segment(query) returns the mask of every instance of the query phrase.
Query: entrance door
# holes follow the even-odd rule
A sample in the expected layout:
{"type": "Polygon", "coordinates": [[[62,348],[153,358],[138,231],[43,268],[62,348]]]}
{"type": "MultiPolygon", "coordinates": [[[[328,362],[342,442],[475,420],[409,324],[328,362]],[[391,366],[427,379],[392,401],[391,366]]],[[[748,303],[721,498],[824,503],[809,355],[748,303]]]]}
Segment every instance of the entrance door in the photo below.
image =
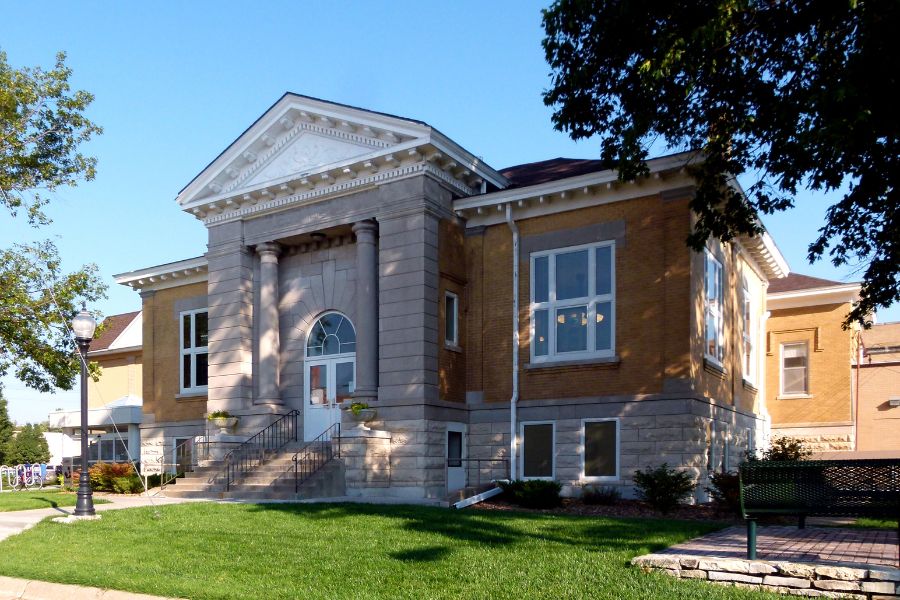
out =
{"type": "Polygon", "coordinates": [[[341,419],[340,409],[348,404],[355,387],[355,331],[350,320],[339,313],[331,312],[320,317],[312,327],[308,336],[304,375],[304,441],[311,441],[341,419]]]}
{"type": "Polygon", "coordinates": [[[466,487],[466,474],[465,425],[457,423],[448,423],[447,428],[447,438],[446,442],[447,456],[447,485],[449,494],[466,487]]]}

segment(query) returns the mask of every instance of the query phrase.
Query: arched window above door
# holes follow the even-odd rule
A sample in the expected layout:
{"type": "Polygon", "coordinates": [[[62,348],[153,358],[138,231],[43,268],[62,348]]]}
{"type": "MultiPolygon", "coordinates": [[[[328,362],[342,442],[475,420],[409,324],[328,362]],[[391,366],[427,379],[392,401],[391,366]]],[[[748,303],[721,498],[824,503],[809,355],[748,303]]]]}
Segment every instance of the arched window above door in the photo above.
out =
{"type": "Polygon", "coordinates": [[[307,358],[328,356],[342,354],[355,353],[356,334],[353,325],[349,319],[337,312],[331,312],[323,315],[318,319],[311,329],[308,337],[306,354],[307,358]]]}

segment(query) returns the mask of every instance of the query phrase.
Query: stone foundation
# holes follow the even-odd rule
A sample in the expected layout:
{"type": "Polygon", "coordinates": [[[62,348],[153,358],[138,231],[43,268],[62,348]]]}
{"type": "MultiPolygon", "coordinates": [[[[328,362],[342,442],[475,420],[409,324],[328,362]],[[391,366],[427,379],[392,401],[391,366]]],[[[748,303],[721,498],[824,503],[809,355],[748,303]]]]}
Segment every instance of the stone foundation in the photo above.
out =
{"type": "Polygon", "coordinates": [[[868,568],[857,568],[774,561],[712,558],[703,556],[651,554],[634,558],[631,563],[646,571],[657,571],[679,578],[707,580],[711,582],[806,597],[851,598],[863,600],[883,600],[900,598],[900,570],[886,567],[868,568]]]}

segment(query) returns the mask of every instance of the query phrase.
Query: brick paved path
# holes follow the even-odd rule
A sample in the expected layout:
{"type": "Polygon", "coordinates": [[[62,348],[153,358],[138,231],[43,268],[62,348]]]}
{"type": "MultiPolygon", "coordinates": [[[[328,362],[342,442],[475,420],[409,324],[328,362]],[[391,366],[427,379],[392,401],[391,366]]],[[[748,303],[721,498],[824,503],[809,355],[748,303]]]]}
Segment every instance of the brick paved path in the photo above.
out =
{"type": "MultiPolygon", "coordinates": [[[[793,526],[767,526],[758,528],[757,541],[757,559],[769,561],[784,561],[823,564],[861,564],[898,567],[898,535],[896,531],[840,528],[815,528],[811,527],[801,530],[793,526]]],[[[708,556],[727,558],[746,558],[746,529],[741,527],[731,527],[671,547],[659,553],[708,556]]]]}

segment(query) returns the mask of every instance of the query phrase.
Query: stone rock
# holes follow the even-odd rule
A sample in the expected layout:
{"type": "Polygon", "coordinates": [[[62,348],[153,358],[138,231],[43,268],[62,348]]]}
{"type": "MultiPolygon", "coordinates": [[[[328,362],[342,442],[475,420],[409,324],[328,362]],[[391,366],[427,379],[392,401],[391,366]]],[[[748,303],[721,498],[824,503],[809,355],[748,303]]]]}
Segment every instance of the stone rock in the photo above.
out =
{"type": "Polygon", "coordinates": [[[681,557],[680,562],[681,566],[686,569],[697,569],[699,563],[699,559],[694,557],[681,557]]]}
{"type": "Polygon", "coordinates": [[[783,577],[771,575],[767,575],[763,580],[763,585],[770,586],[779,586],[791,588],[808,588],[812,585],[808,579],[798,578],[783,577]]]}
{"type": "Polygon", "coordinates": [[[762,583],[763,578],[739,573],[735,573],[715,571],[710,571],[708,574],[708,579],[712,581],[735,582],[758,584],[762,583]]]}
{"type": "Polygon", "coordinates": [[[707,572],[702,570],[696,569],[685,569],[681,571],[681,578],[700,579],[707,579],[707,572]]]}
{"type": "Polygon", "coordinates": [[[860,591],[860,585],[857,581],[835,580],[816,580],[812,582],[814,587],[821,590],[838,591],[860,591]]]}
{"type": "Polygon", "coordinates": [[[896,587],[893,582],[883,581],[879,581],[875,582],[871,581],[866,581],[861,583],[861,591],[869,593],[884,594],[894,595],[896,587]]]}
{"type": "Polygon", "coordinates": [[[844,567],[819,566],[814,569],[817,576],[846,581],[856,581],[867,578],[867,570],[844,567]]]}
{"type": "Polygon", "coordinates": [[[639,557],[633,560],[633,564],[640,565],[638,566],[664,569],[680,569],[680,563],[678,557],[673,556],[655,555],[652,554],[639,557]]]}
{"type": "Polygon", "coordinates": [[[750,562],[749,565],[749,573],[754,574],[769,574],[776,573],[777,569],[772,565],[767,563],[761,562],[750,562]]]}
{"type": "Polygon", "coordinates": [[[750,573],[750,565],[747,561],[732,559],[721,559],[717,561],[719,571],[720,570],[735,573],[750,573]]]}
{"type": "Polygon", "coordinates": [[[895,569],[882,567],[877,569],[870,569],[869,571],[868,578],[873,580],[886,581],[900,582],[900,569],[895,569]]]}
{"type": "Polygon", "coordinates": [[[775,563],[779,573],[790,577],[811,578],[815,575],[815,566],[796,563],[783,562],[785,563],[775,563]]]}

